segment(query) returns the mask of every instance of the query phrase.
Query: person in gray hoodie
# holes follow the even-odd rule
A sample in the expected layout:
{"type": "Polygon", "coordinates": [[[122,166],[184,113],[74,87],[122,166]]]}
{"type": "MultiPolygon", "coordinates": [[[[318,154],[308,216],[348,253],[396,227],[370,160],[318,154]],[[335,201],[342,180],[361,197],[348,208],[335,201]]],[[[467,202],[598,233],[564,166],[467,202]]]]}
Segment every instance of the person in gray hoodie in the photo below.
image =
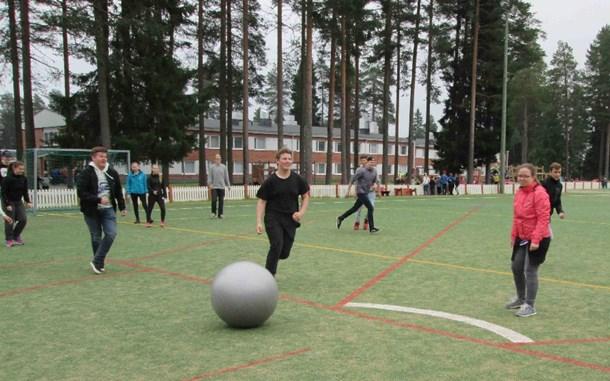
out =
{"type": "Polygon", "coordinates": [[[208,186],[211,190],[212,195],[211,212],[211,218],[216,218],[223,219],[225,190],[230,188],[230,184],[228,172],[226,166],[221,163],[221,157],[218,153],[215,157],[214,164],[210,166],[208,180],[208,186]]]}
{"type": "Polygon", "coordinates": [[[337,218],[336,225],[338,229],[339,229],[344,219],[354,213],[363,205],[367,208],[367,219],[369,223],[369,233],[376,233],[380,230],[375,227],[373,215],[374,207],[368,196],[373,186],[376,182],[378,177],[373,157],[368,157],[366,165],[363,167],[358,168],[352,179],[351,183],[356,183],[356,189],[357,199],[353,207],[337,218]]]}

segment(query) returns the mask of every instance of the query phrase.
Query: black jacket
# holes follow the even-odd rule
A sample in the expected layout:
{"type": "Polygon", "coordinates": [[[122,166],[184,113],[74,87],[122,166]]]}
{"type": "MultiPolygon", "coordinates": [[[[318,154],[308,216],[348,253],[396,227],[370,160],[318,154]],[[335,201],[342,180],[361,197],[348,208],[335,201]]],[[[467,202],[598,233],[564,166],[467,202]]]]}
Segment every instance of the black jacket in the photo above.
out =
{"type": "Polygon", "coordinates": [[[23,198],[26,203],[30,203],[27,178],[23,175],[17,176],[9,174],[2,182],[1,192],[2,198],[2,202],[6,205],[9,203],[21,202],[23,198]]]}
{"type": "Polygon", "coordinates": [[[560,181],[556,180],[549,176],[541,183],[546,190],[549,196],[551,207],[550,212],[552,216],[554,210],[556,210],[558,214],[564,212],[561,201],[562,187],[563,187],[560,181]]]}
{"type": "MultiPolygon", "coordinates": [[[[81,212],[86,215],[95,215],[98,209],[98,205],[101,201],[98,195],[98,179],[94,168],[89,165],[80,173],[77,186],[77,194],[79,198],[81,212]]],[[[123,195],[119,174],[113,169],[109,168],[106,172],[110,193],[111,202],[114,210],[116,211],[118,203],[119,210],[125,210],[125,201],[123,195]]]]}
{"type": "Polygon", "coordinates": [[[148,175],[147,181],[148,191],[149,195],[153,195],[153,192],[157,191],[157,195],[163,198],[167,198],[167,194],[165,181],[160,180],[160,175],[148,175]]]}

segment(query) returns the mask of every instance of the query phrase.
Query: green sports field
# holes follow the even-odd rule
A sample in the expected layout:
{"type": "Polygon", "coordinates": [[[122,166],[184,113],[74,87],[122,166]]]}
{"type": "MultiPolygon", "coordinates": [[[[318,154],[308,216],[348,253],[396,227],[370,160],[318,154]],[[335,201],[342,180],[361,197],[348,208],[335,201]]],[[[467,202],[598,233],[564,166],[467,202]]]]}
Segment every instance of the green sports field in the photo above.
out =
{"type": "Polygon", "coordinates": [[[277,278],[281,294],[276,312],[264,326],[249,330],[228,329],[211,309],[209,284],[215,273],[226,265],[242,259],[264,264],[268,244],[265,236],[255,235],[254,201],[227,201],[224,220],[209,220],[209,204],[172,204],[168,211],[168,228],[134,226],[132,215],[121,219],[118,237],[111,251],[104,275],[93,275],[89,267],[90,244],[83,218],[77,211],[46,213],[31,217],[24,235],[25,247],[0,248],[0,380],[12,380],[353,380],[610,380],[610,193],[589,192],[564,195],[567,220],[552,219],[555,237],[542,270],[536,317],[517,318],[502,306],[514,294],[510,264],[511,196],[481,197],[386,198],[377,202],[376,221],[382,231],[376,235],[352,230],[348,220],[338,232],[334,218],[352,203],[347,199],[313,200],[289,260],[281,261],[277,278]],[[533,341],[526,344],[465,322],[407,312],[358,307],[350,303],[364,303],[438,311],[488,322],[533,341]]]}

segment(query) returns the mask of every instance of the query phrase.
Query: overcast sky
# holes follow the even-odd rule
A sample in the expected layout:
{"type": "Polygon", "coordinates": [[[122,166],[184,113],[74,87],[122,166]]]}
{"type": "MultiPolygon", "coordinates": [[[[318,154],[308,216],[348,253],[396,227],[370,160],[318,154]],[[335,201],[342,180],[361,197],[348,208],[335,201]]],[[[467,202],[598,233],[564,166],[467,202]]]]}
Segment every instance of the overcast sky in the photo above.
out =
{"type": "MultiPolygon", "coordinates": [[[[546,40],[539,41],[546,53],[548,63],[559,41],[566,41],[574,50],[575,57],[581,68],[583,68],[588,48],[602,27],[610,23],[610,0],[529,0],[536,17],[541,23],[541,28],[546,34],[546,40]]],[[[267,34],[267,49],[269,65],[273,65],[275,61],[275,50],[276,46],[275,17],[276,12],[271,0],[261,0],[263,17],[268,19],[272,29],[267,34]]],[[[51,89],[63,90],[61,79],[53,80],[39,77],[39,82],[35,87],[36,93],[48,93],[51,89]]],[[[405,96],[401,98],[400,111],[401,136],[406,136],[407,132],[409,98],[405,96]]],[[[0,91],[4,93],[13,91],[10,79],[10,66],[6,65],[1,68],[5,72],[0,83],[0,91]]],[[[420,87],[416,91],[416,108],[425,111],[425,89],[420,87]]],[[[61,69],[61,57],[53,57],[46,55],[45,61],[61,69]]],[[[89,67],[81,62],[73,62],[73,70],[79,72],[88,71],[89,67]]],[[[432,113],[437,120],[442,114],[442,104],[433,106],[432,113]]],[[[300,18],[292,16],[286,23],[298,23],[300,18]]],[[[289,31],[285,29],[285,47],[289,38],[289,31]]],[[[34,64],[34,71],[41,70],[40,64],[34,64]]],[[[289,16],[288,6],[284,6],[286,16],[289,16]]],[[[34,51],[38,56],[47,52],[34,51]]],[[[420,57],[425,60],[425,54],[421,53],[420,57]]],[[[392,94],[392,100],[396,99],[392,94]]]]}

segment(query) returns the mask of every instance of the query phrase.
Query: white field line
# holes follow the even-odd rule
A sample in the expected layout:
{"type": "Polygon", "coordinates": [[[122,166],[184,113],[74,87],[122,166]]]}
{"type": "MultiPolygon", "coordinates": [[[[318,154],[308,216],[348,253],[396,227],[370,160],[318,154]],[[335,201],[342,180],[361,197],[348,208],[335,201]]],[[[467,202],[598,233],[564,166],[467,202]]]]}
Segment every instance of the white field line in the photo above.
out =
{"type": "Polygon", "coordinates": [[[464,323],[469,325],[474,326],[501,336],[514,343],[531,343],[535,341],[513,330],[495,324],[465,316],[438,311],[393,305],[366,303],[356,303],[352,302],[347,304],[346,307],[375,309],[416,314],[435,317],[464,323]]]}

